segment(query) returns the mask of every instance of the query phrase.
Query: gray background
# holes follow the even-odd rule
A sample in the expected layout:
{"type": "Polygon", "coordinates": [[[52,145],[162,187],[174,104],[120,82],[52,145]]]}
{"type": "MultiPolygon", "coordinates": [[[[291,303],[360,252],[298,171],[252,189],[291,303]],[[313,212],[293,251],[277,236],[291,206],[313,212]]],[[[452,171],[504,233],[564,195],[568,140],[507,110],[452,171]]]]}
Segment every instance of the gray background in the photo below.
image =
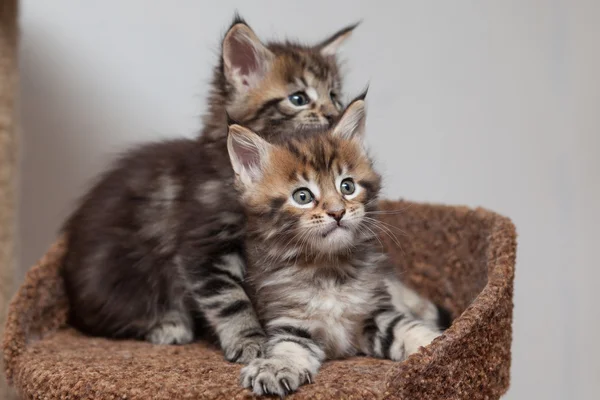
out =
{"type": "Polygon", "coordinates": [[[288,1],[101,0],[24,0],[21,17],[23,33],[21,61],[22,74],[23,160],[20,219],[20,277],[54,239],[58,227],[88,183],[116,153],[137,142],[171,136],[192,135],[197,131],[220,37],[237,7],[261,38],[290,36],[313,42],[351,22],[364,18],[364,22],[344,48],[348,68],[347,95],[354,95],[370,81],[368,139],[386,179],[386,196],[422,201],[482,205],[512,217],[520,232],[516,284],[512,384],[507,399],[591,399],[600,397],[599,294],[600,264],[597,259],[600,194],[600,24],[600,2],[596,1],[352,1],[288,1]]]}

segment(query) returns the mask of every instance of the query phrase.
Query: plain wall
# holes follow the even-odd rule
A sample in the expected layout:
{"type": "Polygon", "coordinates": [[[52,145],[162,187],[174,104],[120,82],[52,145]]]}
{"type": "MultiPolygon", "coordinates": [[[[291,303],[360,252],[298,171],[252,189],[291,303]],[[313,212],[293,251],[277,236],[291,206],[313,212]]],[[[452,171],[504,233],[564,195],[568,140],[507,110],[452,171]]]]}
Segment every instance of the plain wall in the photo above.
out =
{"type": "Polygon", "coordinates": [[[516,280],[512,385],[507,399],[600,399],[599,288],[600,208],[600,2],[596,1],[364,1],[285,1],[101,0],[26,0],[22,2],[21,107],[23,126],[23,161],[20,212],[20,278],[55,238],[58,227],[91,180],[118,153],[131,144],[163,137],[196,134],[220,38],[237,7],[261,38],[291,36],[314,43],[346,24],[365,19],[343,50],[348,69],[346,91],[349,98],[370,82],[368,139],[386,179],[387,197],[486,207],[511,217],[519,230],[519,244],[516,280]]]}

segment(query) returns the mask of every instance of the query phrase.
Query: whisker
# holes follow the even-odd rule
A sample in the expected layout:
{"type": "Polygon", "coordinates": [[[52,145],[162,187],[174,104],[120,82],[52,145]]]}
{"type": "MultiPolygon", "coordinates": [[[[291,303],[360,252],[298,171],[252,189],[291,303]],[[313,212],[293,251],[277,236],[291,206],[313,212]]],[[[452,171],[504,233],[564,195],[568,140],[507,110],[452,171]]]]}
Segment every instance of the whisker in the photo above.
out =
{"type": "Polygon", "coordinates": [[[402,248],[402,247],[398,239],[392,231],[388,228],[384,226],[376,224],[380,221],[365,219],[364,221],[366,225],[372,224],[371,225],[372,227],[380,229],[382,233],[386,234],[398,247],[402,248]]]}
{"type": "MultiPolygon", "coordinates": [[[[393,210],[383,210],[379,209],[374,211],[367,211],[364,213],[369,214],[374,214],[391,215],[400,214],[404,212],[410,208],[415,204],[411,203],[406,206],[402,208],[393,210]]],[[[364,205],[371,203],[369,202],[364,205]]]]}
{"type": "Polygon", "coordinates": [[[382,225],[391,230],[395,230],[399,231],[402,235],[407,236],[408,236],[408,233],[405,231],[396,226],[385,222],[378,219],[367,217],[365,216],[364,218],[372,221],[382,225]]]}
{"type": "Polygon", "coordinates": [[[375,232],[366,226],[363,227],[370,232],[371,232],[378,242],[379,242],[381,250],[383,251],[385,247],[384,246],[379,237],[375,232]]]}

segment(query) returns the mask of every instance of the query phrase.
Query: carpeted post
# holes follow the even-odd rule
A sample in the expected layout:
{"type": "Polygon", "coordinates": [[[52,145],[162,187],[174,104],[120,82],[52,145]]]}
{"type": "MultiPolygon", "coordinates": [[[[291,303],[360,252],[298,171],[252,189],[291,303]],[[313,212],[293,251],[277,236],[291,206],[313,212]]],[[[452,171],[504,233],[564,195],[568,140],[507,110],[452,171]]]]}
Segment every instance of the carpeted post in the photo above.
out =
{"type": "MultiPolygon", "coordinates": [[[[18,0],[0,0],[0,335],[4,330],[7,309],[13,290],[13,281],[15,262],[15,237],[16,191],[17,143],[15,117],[15,98],[17,75],[17,18],[18,0]]],[[[10,390],[6,383],[4,374],[0,374],[0,399],[12,399],[10,390]]]]}

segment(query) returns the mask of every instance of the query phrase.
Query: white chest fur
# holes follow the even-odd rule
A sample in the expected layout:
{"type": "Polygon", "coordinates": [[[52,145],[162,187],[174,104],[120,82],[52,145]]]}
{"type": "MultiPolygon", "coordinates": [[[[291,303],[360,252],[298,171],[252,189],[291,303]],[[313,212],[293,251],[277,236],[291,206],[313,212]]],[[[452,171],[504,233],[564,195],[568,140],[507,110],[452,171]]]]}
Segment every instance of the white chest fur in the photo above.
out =
{"type": "Polygon", "coordinates": [[[371,285],[361,280],[354,280],[343,284],[337,283],[332,280],[324,280],[310,286],[298,285],[289,289],[288,298],[293,298],[296,305],[294,309],[290,314],[295,320],[301,320],[303,325],[310,331],[313,338],[322,344],[329,358],[337,358],[355,354],[358,350],[358,335],[361,331],[364,319],[371,311],[373,306],[371,285]]]}

